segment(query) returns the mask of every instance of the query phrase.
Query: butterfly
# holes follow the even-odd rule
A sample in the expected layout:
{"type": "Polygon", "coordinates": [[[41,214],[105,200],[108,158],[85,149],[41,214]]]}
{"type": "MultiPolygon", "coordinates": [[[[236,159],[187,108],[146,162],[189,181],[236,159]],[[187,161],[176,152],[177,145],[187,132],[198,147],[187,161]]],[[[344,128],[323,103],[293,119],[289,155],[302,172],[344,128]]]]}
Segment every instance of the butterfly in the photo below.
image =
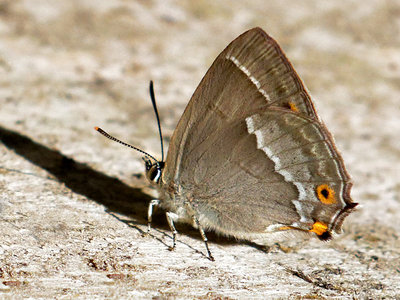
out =
{"type": "MultiPolygon", "coordinates": [[[[337,150],[332,136],[319,117],[308,91],[277,42],[260,28],[253,28],[236,38],[220,53],[199,84],[179,121],[171,139],[166,160],[158,160],[143,151],[147,178],[158,189],[159,197],[150,202],[148,211],[149,229],[154,206],[159,206],[165,210],[168,223],[173,233],[173,249],[176,243],[176,231],[174,223],[183,222],[191,224],[198,229],[205,243],[209,259],[214,259],[209,249],[205,232],[211,230],[223,235],[249,240],[289,231],[305,232],[316,235],[320,240],[328,240],[340,232],[344,219],[358,205],[352,201],[350,194],[352,183],[341,156],[337,150]]],[[[158,113],[155,105],[153,87],[151,82],[152,99],[158,121],[158,113]]],[[[108,134],[98,128],[101,133],[108,134]]]]}

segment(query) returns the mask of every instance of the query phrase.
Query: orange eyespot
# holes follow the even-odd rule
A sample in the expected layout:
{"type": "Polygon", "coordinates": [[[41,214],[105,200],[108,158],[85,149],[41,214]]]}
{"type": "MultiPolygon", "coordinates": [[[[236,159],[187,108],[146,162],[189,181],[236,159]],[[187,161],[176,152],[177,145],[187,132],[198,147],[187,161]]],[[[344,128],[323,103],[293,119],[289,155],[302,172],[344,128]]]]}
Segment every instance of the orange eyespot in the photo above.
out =
{"type": "Polygon", "coordinates": [[[316,190],[317,196],[320,201],[325,204],[331,204],[336,203],[335,194],[334,190],[327,185],[326,184],[322,184],[322,185],[317,186],[316,190]]]}
{"type": "Polygon", "coordinates": [[[316,233],[319,236],[323,235],[327,230],[328,228],[328,226],[324,223],[318,221],[313,224],[312,229],[308,230],[311,232],[312,232],[316,233]]]}
{"type": "Polygon", "coordinates": [[[289,101],[288,104],[289,108],[294,112],[298,112],[299,111],[297,107],[293,102],[289,101]]]}

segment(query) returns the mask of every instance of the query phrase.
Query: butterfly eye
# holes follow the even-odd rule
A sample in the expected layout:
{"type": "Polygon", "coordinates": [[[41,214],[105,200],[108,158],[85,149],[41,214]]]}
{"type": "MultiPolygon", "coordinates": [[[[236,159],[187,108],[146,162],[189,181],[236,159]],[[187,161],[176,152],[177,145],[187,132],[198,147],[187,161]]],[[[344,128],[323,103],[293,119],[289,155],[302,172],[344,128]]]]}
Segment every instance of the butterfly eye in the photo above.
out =
{"type": "Polygon", "coordinates": [[[146,165],[146,169],[147,169],[146,175],[148,179],[151,183],[158,183],[159,180],[161,176],[162,170],[159,165],[155,164],[152,164],[148,170],[146,165]]]}
{"type": "Polygon", "coordinates": [[[331,204],[336,203],[335,194],[334,190],[327,185],[326,184],[322,184],[322,185],[317,186],[316,191],[317,196],[320,201],[325,204],[331,204]]]}

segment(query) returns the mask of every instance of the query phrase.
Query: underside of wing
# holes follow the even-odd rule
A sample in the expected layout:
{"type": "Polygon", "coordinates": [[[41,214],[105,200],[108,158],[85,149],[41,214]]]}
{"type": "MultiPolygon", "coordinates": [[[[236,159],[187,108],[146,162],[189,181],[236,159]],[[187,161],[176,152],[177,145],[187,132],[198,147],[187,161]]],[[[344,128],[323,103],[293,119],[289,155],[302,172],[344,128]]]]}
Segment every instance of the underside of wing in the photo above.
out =
{"type": "Polygon", "coordinates": [[[354,207],[349,195],[351,184],[341,158],[335,148],[332,138],[317,116],[310,97],[300,79],[276,42],[260,29],[255,28],[239,36],[219,55],[197,88],[178,124],[170,143],[166,164],[161,180],[165,191],[173,200],[178,193],[198,214],[200,224],[225,234],[241,238],[251,233],[260,234],[282,230],[295,229],[314,232],[324,240],[330,237],[324,233],[339,232],[343,219],[354,207]]]}

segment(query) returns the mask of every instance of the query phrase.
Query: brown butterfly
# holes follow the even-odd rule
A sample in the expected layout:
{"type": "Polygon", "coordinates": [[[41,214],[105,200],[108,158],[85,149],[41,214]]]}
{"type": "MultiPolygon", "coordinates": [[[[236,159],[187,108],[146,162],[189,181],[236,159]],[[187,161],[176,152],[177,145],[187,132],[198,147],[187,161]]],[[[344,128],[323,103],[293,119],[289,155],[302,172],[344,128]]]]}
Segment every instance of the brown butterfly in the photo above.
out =
{"type": "MultiPolygon", "coordinates": [[[[149,225],[154,206],[160,206],[166,211],[167,219],[173,233],[173,246],[175,248],[176,230],[173,222],[187,222],[199,229],[207,248],[209,258],[213,259],[207,244],[206,231],[211,230],[225,235],[248,240],[286,231],[311,232],[322,240],[329,240],[333,233],[340,233],[343,220],[356,206],[350,196],[351,182],[343,161],[335,146],[332,136],[318,116],[309,93],[277,42],[259,28],[254,28],[241,35],[228,45],[216,59],[200,83],[185,110],[172,136],[166,161],[159,161],[145,152],[146,176],[159,190],[159,198],[149,204],[149,225]]],[[[158,117],[151,84],[153,104],[158,117]]]]}

